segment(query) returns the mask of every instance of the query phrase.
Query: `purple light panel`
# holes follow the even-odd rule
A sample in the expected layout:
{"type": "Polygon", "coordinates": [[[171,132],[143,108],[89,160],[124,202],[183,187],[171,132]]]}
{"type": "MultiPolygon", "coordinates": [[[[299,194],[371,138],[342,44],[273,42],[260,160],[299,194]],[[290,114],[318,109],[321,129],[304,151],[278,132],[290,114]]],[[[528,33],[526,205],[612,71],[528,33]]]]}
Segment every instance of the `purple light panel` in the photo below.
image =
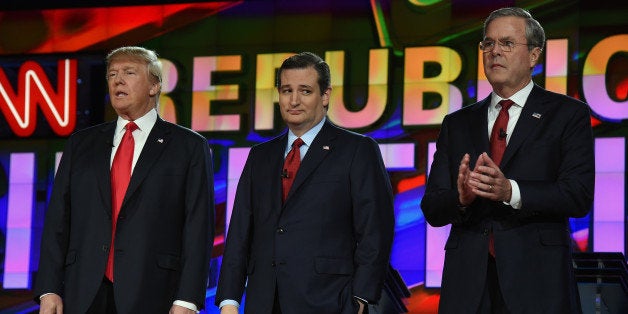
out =
{"type": "MultiPolygon", "coordinates": [[[[426,223],[426,263],[425,267],[426,271],[425,278],[425,286],[429,288],[437,288],[441,286],[441,281],[445,255],[444,247],[450,232],[451,225],[435,228],[426,223]]],[[[429,172],[433,161],[433,156],[436,150],[436,143],[431,141],[428,145],[426,177],[429,176],[429,172]]]]}
{"type": "Polygon", "coordinates": [[[621,252],[625,254],[625,206],[625,157],[625,138],[597,138],[595,141],[596,177],[595,182],[595,193],[593,213],[593,251],[598,252],[621,252]]]}
{"type": "MultiPolygon", "coordinates": [[[[229,148],[227,188],[227,200],[225,230],[228,230],[235,196],[239,179],[250,150],[249,146],[242,148],[229,148]]],[[[415,157],[416,148],[414,143],[391,143],[387,144],[378,144],[382,153],[382,158],[387,169],[414,169],[415,165],[415,157]]]]}
{"type": "Polygon", "coordinates": [[[35,153],[12,153],[10,157],[8,198],[6,242],[3,285],[3,289],[22,289],[29,288],[30,284],[30,267],[31,233],[32,216],[34,197],[34,183],[35,153]]]}
{"type": "Polygon", "coordinates": [[[383,160],[385,165],[388,170],[414,170],[415,166],[415,156],[416,148],[414,143],[391,143],[387,144],[379,144],[383,160]]]}
{"type": "Polygon", "coordinates": [[[228,162],[227,185],[227,199],[225,219],[226,219],[225,226],[225,238],[226,238],[233,209],[234,201],[238,183],[249,153],[250,149],[248,146],[243,148],[230,148],[228,154],[228,162]]]}

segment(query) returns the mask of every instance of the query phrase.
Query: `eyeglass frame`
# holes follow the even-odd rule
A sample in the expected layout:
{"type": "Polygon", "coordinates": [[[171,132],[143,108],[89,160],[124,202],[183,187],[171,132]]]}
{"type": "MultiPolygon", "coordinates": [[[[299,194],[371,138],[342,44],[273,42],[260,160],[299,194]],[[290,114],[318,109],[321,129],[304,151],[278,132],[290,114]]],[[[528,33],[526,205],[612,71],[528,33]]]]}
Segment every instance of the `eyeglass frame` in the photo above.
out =
{"type": "Polygon", "coordinates": [[[496,47],[495,42],[499,45],[501,50],[505,52],[512,52],[512,51],[516,45],[535,46],[534,44],[524,43],[518,43],[508,40],[503,41],[501,40],[484,40],[479,42],[479,48],[484,52],[492,52],[495,48],[496,47]],[[488,42],[492,43],[492,47],[489,49],[484,49],[484,43],[485,43],[488,42]]]}

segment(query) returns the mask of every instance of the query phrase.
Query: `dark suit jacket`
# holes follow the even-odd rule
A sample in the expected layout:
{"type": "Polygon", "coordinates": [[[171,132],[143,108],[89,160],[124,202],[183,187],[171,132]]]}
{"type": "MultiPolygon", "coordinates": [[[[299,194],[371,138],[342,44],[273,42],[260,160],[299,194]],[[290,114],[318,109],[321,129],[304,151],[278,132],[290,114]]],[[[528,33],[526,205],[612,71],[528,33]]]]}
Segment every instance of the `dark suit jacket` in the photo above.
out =
{"type": "Polygon", "coordinates": [[[575,313],[580,311],[578,295],[571,262],[571,242],[568,218],[586,216],[592,205],[594,186],[594,153],[589,109],[586,104],[569,97],[547,91],[535,85],[523,109],[504,154],[500,168],[507,178],[515,180],[520,187],[522,207],[519,211],[502,203],[479,198],[467,208],[464,215],[459,211],[456,183],[459,165],[464,153],[470,153],[472,170],[480,153],[489,151],[487,115],[491,97],[444,117],[426,190],[421,205],[427,221],[433,226],[453,225],[447,243],[439,313],[476,313],[485,285],[489,229],[494,231],[497,269],[500,285],[506,304],[513,313],[575,313]]]}
{"type": "MultiPolygon", "coordinates": [[[[118,313],[167,313],[173,301],[177,299],[195,303],[199,308],[204,306],[210,252],[213,244],[214,222],[213,195],[213,175],[210,151],[206,139],[196,133],[158,118],[137,161],[119,216],[115,238],[114,291],[118,313]]],[[[42,240],[39,270],[35,287],[35,295],[50,292],[63,296],[65,313],[84,313],[91,303],[103,279],[111,237],[111,203],[110,162],[115,121],[78,131],[68,139],[55,180],[46,216],[42,240]]]]}
{"type": "Polygon", "coordinates": [[[379,300],[388,263],[394,229],[394,215],[391,185],[377,144],[371,138],[344,130],[326,122],[309,149],[303,160],[285,204],[282,206],[281,173],[287,141],[287,133],[252,148],[239,182],[222,264],[215,305],[226,299],[241,300],[247,278],[245,312],[250,313],[271,313],[276,289],[283,314],[355,313],[356,309],[352,303],[352,296],[358,296],[372,302],[379,300]]]}

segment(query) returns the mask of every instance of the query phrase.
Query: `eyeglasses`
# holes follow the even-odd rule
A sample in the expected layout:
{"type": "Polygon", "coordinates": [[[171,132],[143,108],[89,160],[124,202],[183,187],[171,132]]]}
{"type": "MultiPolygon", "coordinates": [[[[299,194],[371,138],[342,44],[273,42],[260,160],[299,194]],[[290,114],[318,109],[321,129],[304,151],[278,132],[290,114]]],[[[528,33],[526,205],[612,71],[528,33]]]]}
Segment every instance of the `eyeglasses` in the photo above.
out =
{"type": "MultiPolygon", "coordinates": [[[[508,40],[504,41],[499,40],[501,41],[497,41],[497,42],[503,52],[511,52],[516,45],[534,46],[533,44],[521,43],[516,43],[508,40]]],[[[479,43],[479,48],[484,52],[492,52],[495,47],[495,41],[491,40],[484,40],[479,43]]]]}

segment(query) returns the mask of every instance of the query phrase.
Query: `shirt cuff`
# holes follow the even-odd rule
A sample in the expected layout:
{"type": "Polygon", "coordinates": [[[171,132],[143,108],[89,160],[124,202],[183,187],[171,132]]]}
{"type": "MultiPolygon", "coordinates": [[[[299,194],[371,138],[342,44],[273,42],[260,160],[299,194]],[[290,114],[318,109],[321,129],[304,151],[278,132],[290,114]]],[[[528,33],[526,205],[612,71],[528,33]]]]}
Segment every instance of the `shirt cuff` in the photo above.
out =
{"type": "Polygon", "coordinates": [[[511,186],[511,196],[510,201],[506,202],[503,202],[507,205],[509,205],[515,209],[519,210],[522,206],[521,201],[521,196],[519,187],[516,181],[509,179],[511,186]]]}
{"type": "Polygon", "coordinates": [[[370,303],[366,300],[362,298],[357,296],[353,296],[354,298],[365,304],[369,304],[370,303]]]}
{"type": "Polygon", "coordinates": [[[240,304],[237,301],[229,299],[228,299],[221,301],[219,305],[219,308],[223,308],[221,307],[228,305],[232,305],[236,307],[237,308],[239,308],[240,304]]]}
{"type": "Polygon", "coordinates": [[[56,294],[54,293],[45,293],[39,296],[39,300],[41,300],[44,296],[56,294]]]}
{"type": "Polygon", "coordinates": [[[184,307],[193,311],[196,313],[199,313],[199,311],[196,305],[193,303],[180,300],[175,300],[173,303],[173,305],[177,305],[183,307],[184,307]]]}

